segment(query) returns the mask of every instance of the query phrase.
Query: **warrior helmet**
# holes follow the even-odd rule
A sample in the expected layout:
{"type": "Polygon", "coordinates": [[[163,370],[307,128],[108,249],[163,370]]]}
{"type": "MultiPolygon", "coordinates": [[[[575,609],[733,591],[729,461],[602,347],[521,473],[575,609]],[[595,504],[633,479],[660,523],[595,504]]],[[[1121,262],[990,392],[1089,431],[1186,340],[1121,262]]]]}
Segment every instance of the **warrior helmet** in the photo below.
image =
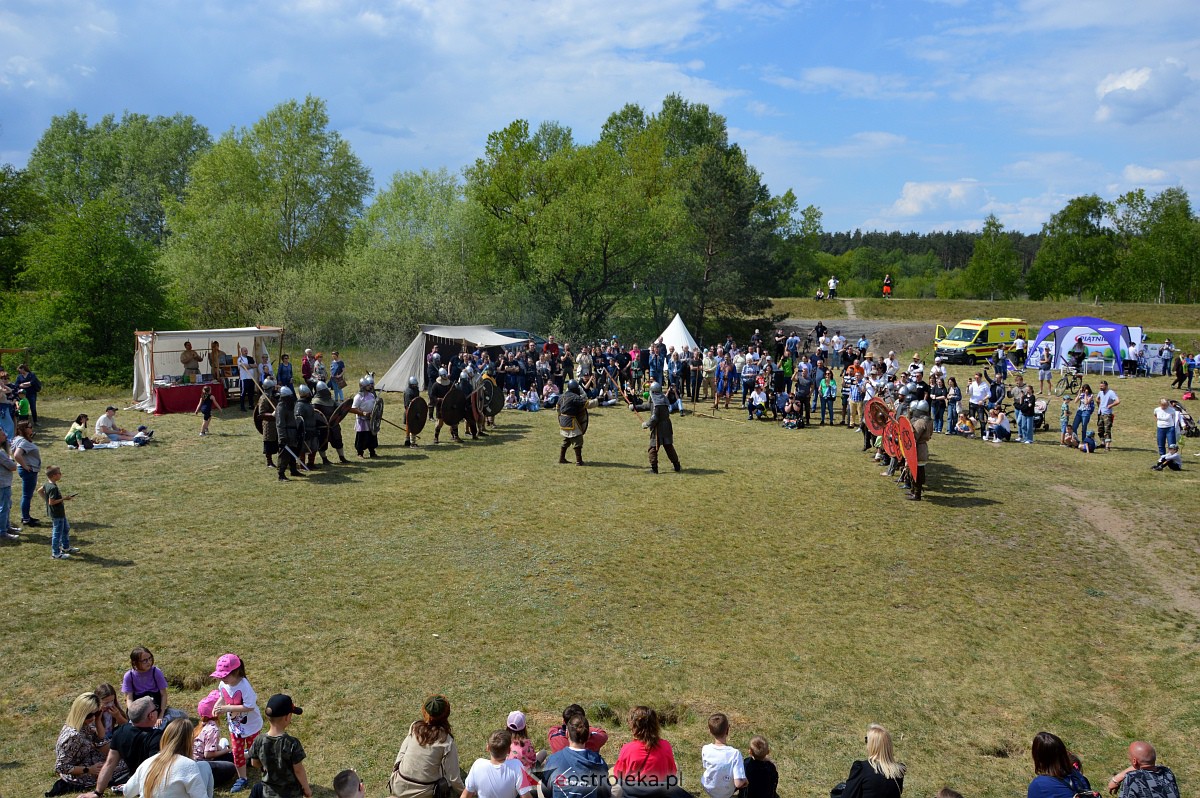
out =
{"type": "Polygon", "coordinates": [[[294,395],[293,390],[289,387],[285,385],[280,391],[280,398],[283,399],[292,398],[294,395]]]}
{"type": "Polygon", "coordinates": [[[650,389],[651,393],[662,393],[662,385],[657,381],[650,384],[650,389]]]}
{"type": "Polygon", "coordinates": [[[275,388],[276,384],[274,380],[270,378],[266,378],[262,383],[263,390],[270,390],[275,388]]]}
{"type": "Polygon", "coordinates": [[[432,361],[435,362],[440,362],[441,358],[440,354],[436,352],[432,354],[432,361]]]}
{"type": "Polygon", "coordinates": [[[418,378],[415,376],[410,376],[408,382],[409,386],[418,387],[418,378]]]}
{"type": "Polygon", "coordinates": [[[913,391],[912,386],[906,382],[899,390],[899,395],[905,399],[905,400],[909,399],[913,391]]]}
{"type": "Polygon", "coordinates": [[[359,384],[360,388],[365,389],[373,387],[374,383],[373,380],[365,376],[359,380],[359,384]]]}
{"type": "Polygon", "coordinates": [[[441,377],[445,377],[449,376],[447,370],[443,367],[444,368],[439,368],[438,372],[438,376],[441,377]]]}
{"type": "Polygon", "coordinates": [[[319,393],[323,391],[327,391],[328,387],[327,383],[323,381],[317,381],[315,385],[315,392],[319,393]]]}
{"type": "Polygon", "coordinates": [[[297,392],[300,399],[311,398],[312,392],[307,384],[302,384],[298,386],[297,392]]]}
{"type": "Polygon", "coordinates": [[[580,394],[581,392],[580,386],[577,380],[572,379],[567,382],[566,388],[569,391],[576,394],[580,394]]]}

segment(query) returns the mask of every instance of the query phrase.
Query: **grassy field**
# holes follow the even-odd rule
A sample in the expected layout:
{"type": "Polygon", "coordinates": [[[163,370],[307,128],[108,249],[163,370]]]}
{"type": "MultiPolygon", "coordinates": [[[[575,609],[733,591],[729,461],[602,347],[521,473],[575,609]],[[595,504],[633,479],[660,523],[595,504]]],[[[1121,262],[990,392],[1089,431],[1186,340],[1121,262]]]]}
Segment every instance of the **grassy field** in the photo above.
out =
{"type": "MultiPolygon", "coordinates": [[[[1145,303],[1118,303],[1098,306],[1092,303],[1015,301],[995,302],[968,300],[888,300],[874,298],[853,300],[859,318],[902,321],[932,321],[949,327],[966,317],[987,319],[1001,316],[1021,318],[1038,325],[1055,318],[1080,315],[1095,316],[1128,325],[1142,325],[1148,332],[1167,333],[1200,330],[1200,305],[1169,305],[1145,303]]],[[[775,300],[777,308],[790,308],[791,299],[775,300]]],[[[823,307],[833,303],[814,303],[810,300],[802,300],[823,307]]]]}
{"type": "Polygon", "coordinates": [[[154,418],[158,443],[139,450],[68,452],[60,440],[77,412],[99,413],[106,401],[44,398],[44,461],[64,468],[78,560],[52,561],[46,526],[3,548],[8,610],[0,624],[6,667],[0,679],[0,795],[33,795],[50,787],[54,741],[73,696],[105,680],[118,684],[133,646],[148,645],[172,683],[172,703],[194,710],[218,654],[242,654],[259,696],[288,691],[307,711],[291,728],[309,750],[308,771],[321,796],[342,767],[358,768],[371,796],[381,796],[393,757],[427,693],[446,692],[465,767],[512,709],[525,709],[539,741],[565,705],[577,700],[615,734],[603,753],[610,763],[629,734],[621,723],[632,705],[648,703],[678,718],[665,732],[684,771],[684,786],[697,791],[706,714],[722,709],[734,720],[731,743],[744,749],[756,732],[770,738],[784,796],[823,795],[849,771],[869,722],[887,724],[910,771],[905,795],[931,796],[946,783],[973,797],[1021,795],[1030,777],[1028,742],[1039,729],[1056,730],[1081,756],[1095,785],[1120,768],[1130,739],[1149,738],[1190,795],[1200,781],[1193,734],[1200,725],[1200,534],[1192,522],[1200,463],[1188,448],[1184,473],[1155,473],[1152,407],[1167,385],[1163,379],[1120,382],[1116,452],[1086,457],[1056,446],[1049,432],[1033,448],[934,438],[928,502],[910,503],[860,450],[861,436],[841,427],[785,432],[772,424],[745,424],[735,410],[675,422],[684,473],[645,473],[645,434],[628,410],[595,411],[582,468],[555,465],[559,440],[553,414],[505,412],[486,441],[405,450],[398,430],[384,426],[382,456],[280,484],[265,466],[250,419],[234,409],[213,419],[213,436],[200,439],[198,416],[154,418]]]}

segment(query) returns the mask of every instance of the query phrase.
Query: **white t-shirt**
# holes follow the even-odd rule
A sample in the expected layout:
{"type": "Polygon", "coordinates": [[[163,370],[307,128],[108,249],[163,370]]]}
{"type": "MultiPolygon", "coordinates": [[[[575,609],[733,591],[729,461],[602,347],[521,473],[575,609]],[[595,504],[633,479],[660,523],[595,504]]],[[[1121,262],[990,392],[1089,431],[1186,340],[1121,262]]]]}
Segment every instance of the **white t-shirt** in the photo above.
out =
{"type": "Polygon", "coordinates": [[[1157,428],[1162,428],[1164,429],[1173,427],[1177,424],[1176,417],[1177,419],[1176,411],[1170,407],[1165,410],[1158,406],[1155,410],[1156,422],[1157,428]]]}
{"type": "Polygon", "coordinates": [[[242,738],[246,738],[258,733],[263,727],[262,715],[256,706],[256,694],[247,679],[243,678],[231,686],[224,681],[220,682],[218,688],[221,695],[222,703],[230,705],[241,705],[247,707],[250,711],[244,714],[226,713],[231,734],[242,738]]]}
{"type": "Polygon", "coordinates": [[[990,396],[990,389],[987,383],[982,381],[977,382],[973,380],[968,385],[968,394],[969,402],[973,404],[986,404],[990,396]]]}
{"type": "Polygon", "coordinates": [[[734,781],[746,779],[743,756],[738,749],[723,744],[711,743],[702,747],[702,762],[704,769],[701,785],[711,798],[731,798],[735,790],[734,781]]]}
{"type": "Polygon", "coordinates": [[[1096,398],[1098,410],[1102,414],[1111,414],[1111,404],[1119,399],[1117,395],[1113,390],[1109,389],[1098,393],[1096,398]]]}
{"type": "Polygon", "coordinates": [[[508,759],[499,764],[480,758],[473,763],[465,781],[466,790],[476,794],[481,798],[511,798],[528,793],[533,789],[533,785],[522,787],[523,768],[520,760],[508,759]]]}
{"type": "Polygon", "coordinates": [[[108,436],[112,433],[116,432],[116,428],[115,419],[108,416],[107,412],[100,415],[94,426],[95,434],[108,436]]]}
{"type": "MultiPolygon", "coordinates": [[[[176,756],[169,769],[165,780],[156,787],[153,798],[213,798],[214,790],[214,783],[210,765],[206,762],[200,762],[181,756],[176,756]]],[[[144,798],[142,787],[146,777],[152,765],[162,755],[157,753],[143,761],[124,787],[124,795],[134,798],[144,798]]]]}
{"type": "Polygon", "coordinates": [[[827,283],[829,290],[836,290],[837,286],[838,286],[839,282],[836,278],[831,278],[827,283]]]}

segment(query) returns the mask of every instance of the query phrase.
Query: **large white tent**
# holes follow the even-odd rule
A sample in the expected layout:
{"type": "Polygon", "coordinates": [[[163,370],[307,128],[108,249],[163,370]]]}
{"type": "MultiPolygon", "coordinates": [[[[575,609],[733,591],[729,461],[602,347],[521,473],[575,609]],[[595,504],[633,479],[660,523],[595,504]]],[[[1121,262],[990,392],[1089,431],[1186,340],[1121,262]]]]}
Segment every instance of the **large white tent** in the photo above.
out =
{"type": "Polygon", "coordinates": [[[192,342],[193,348],[204,356],[204,372],[209,370],[208,355],[212,342],[218,342],[222,352],[235,358],[241,347],[247,347],[256,359],[269,356],[268,343],[278,340],[281,349],[284,328],[258,326],[252,327],[175,331],[135,331],[136,346],[134,358],[133,408],[153,413],[156,408],[153,386],[156,380],[165,377],[182,375],[184,369],[179,358],[186,342],[192,342]]]}
{"type": "Polygon", "coordinates": [[[672,321],[660,336],[661,342],[669,348],[674,347],[676,351],[681,352],[685,346],[694,351],[699,348],[697,343],[688,330],[679,313],[677,313],[672,321]]]}
{"type": "Polygon", "coordinates": [[[405,391],[410,377],[417,377],[422,390],[426,387],[425,362],[434,345],[438,345],[444,359],[448,361],[451,356],[460,350],[463,344],[473,347],[500,347],[524,343],[524,339],[513,338],[499,334],[487,326],[459,326],[421,325],[420,330],[411,343],[382,377],[376,379],[376,389],[386,391],[405,391]]]}

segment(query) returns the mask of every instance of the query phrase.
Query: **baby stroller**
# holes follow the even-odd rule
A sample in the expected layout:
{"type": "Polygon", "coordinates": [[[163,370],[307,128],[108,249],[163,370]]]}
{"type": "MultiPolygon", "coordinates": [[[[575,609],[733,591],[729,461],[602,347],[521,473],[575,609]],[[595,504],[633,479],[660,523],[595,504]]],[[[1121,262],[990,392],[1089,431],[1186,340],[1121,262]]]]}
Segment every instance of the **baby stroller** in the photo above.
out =
{"type": "Polygon", "coordinates": [[[1170,400],[1170,403],[1178,414],[1185,437],[1200,437],[1200,428],[1191,415],[1183,405],[1176,400],[1170,400]]]}
{"type": "Polygon", "coordinates": [[[1033,426],[1035,430],[1044,430],[1048,428],[1046,420],[1047,402],[1041,398],[1035,401],[1035,410],[1033,416],[1033,426]]]}

